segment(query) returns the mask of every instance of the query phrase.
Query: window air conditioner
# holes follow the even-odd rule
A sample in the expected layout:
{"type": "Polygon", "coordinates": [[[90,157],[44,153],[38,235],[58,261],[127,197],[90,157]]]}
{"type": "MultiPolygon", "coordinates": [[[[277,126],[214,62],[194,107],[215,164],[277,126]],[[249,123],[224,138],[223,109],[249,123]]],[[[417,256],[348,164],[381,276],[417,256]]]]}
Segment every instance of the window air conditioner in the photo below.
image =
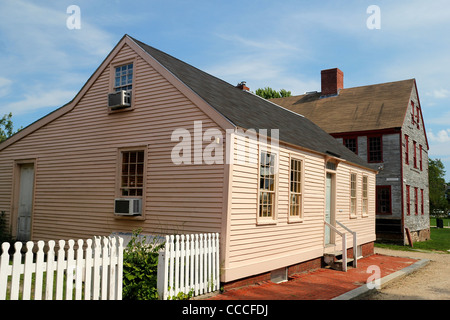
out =
{"type": "Polygon", "coordinates": [[[132,216],[141,215],[141,207],[142,199],[130,198],[118,198],[120,199],[115,199],[114,208],[114,212],[116,215],[127,216],[132,216]]]}
{"type": "Polygon", "coordinates": [[[109,107],[114,110],[114,109],[127,108],[131,106],[131,92],[128,92],[124,90],[122,90],[117,92],[111,93],[108,94],[108,107],[109,107]]]}

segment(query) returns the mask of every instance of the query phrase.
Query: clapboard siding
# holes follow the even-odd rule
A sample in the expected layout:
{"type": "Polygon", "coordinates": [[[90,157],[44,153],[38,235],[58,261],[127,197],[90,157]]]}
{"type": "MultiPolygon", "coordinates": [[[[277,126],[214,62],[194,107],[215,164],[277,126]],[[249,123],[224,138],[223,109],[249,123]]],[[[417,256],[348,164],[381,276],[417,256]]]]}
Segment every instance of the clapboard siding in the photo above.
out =
{"type": "MultiPolygon", "coordinates": [[[[255,273],[266,272],[281,267],[319,257],[323,254],[324,246],[325,179],[326,175],[324,156],[283,146],[280,147],[277,153],[279,164],[276,193],[277,209],[275,223],[268,225],[258,225],[257,221],[258,207],[258,173],[257,144],[254,140],[251,148],[246,150],[252,154],[253,162],[241,163],[236,161],[236,154],[242,154],[243,146],[248,146],[247,139],[242,135],[235,135],[235,162],[232,167],[232,189],[230,231],[227,271],[228,280],[232,280],[241,276],[250,269],[255,273]],[[303,160],[303,222],[293,222],[289,220],[289,194],[290,156],[303,160]]],[[[339,164],[336,176],[336,219],[358,232],[360,239],[375,239],[374,221],[375,205],[375,176],[373,172],[351,166],[347,164],[339,164]],[[349,214],[350,171],[358,173],[358,179],[362,179],[362,174],[367,175],[369,179],[369,217],[362,218],[360,213],[356,219],[350,219],[349,214]]],[[[361,200],[362,193],[358,188],[358,200],[361,200]]]]}
{"type": "Polygon", "coordinates": [[[49,239],[86,238],[96,235],[106,235],[114,231],[130,232],[141,227],[145,233],[156,232],[220,232],[223,212],[224,165],[174,165],[171,160],[171,151],[177,142],[171,142],[171,133],[178,128],[188,129],[193,134],[193,121],[202,121],[203,131],[212,128],[219,129],[218,125],[126,44],[111,62],[130,60],[136,61],[133,88],[135,110],[113,114],[107,112],[107,94],[110,90],[110,66],[106,67],[72,110],[4,149],[0,161],[0,209],[11,214],[12,180],[13,162],[20,159],[36,158],[36,182],[32,236],[33,240],[49,239]],[[146,194],[144,219],[115,218],[113,212],[113,202],[116,190],[116,176],[118,165],[118,147],[142,146],[147,148],[146,194]]]}

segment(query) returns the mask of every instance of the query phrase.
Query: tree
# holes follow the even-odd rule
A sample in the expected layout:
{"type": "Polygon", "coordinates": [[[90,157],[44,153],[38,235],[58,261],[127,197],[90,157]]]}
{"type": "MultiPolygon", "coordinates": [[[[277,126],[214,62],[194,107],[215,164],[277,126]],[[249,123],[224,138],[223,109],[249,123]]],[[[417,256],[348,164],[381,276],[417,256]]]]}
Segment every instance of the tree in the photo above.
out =
{"type": "Polygon", "coordinates": [[[265,87],[264,89],[260,88],[255,91],[255,94],[262,97],[266,99],[271,99],[276,98],[287,97],[291,96],[291,92],[284,89],[282,89],[279,91],[277,91],[269,87],[265,87]]]}
{"type": "Polygon", "coordinates": [[[449,204],[446,198],[446,192],[447,186],[444,179],[445,173],[445,169],[443,164],[440,159],[432,160],[434,159],[429,159],[429,188],[430,210],[431,213],[437,215],[446,214],[449,209],[449,204]]]}
{"type": "MultiPolygon", "coordinates": [[[[12,113],[10,112],[9,114],[5,114],[0,120],[0,143],[7,139],[15,133],[13,129],[13,123],[11,119],[12,117],[12,113]]],[[[18,131],[22,129],[20,127],[20,129],[18,131]]]]}

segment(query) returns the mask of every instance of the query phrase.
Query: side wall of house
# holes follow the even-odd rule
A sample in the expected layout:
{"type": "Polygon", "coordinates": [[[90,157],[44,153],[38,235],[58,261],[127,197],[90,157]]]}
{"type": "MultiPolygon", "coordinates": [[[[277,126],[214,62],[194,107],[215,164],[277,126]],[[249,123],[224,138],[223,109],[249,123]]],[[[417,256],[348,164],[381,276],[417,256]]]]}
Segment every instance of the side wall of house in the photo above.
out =
{"type": "MultiPolygon", "coordinates": [[[[258,218],[258,194],[259,190],[258,149],[262,145],[254,144],[250,149],[245,149],[248,145],[244,136],[236,135],[234,140],[235,160],[231,167],[232,175],[232,195],[230,202],[229,239],[226,264],[224,268],[222,281],[226,282],[289,266],[323,256],[324,250],[325,181],[326,177],[325,160],[324,156],[283,146],[276,151],[279,168],[276,178],[275,188],[276,218],[270,223],[259,223],[258,218]],[[289,218],[290,164],[290,157],[303,160],[302,176],[303,186],[303,218],[300,222],[289,218]],[[251,154],[246,163],[238,162],[239,158],[245,151],[251,154]]],[[[375,176],[374,172],[341,163],[334,174],[336,191],[335,202],[336,219],[358,233],[359,244],[375,241],[375,176]],[[351,218],[349,214],[350,210],[350,173],[356,173],[358,182],[357,191],[357,215],[351,218]],[[363,174],[368,176],[369,196],[369,213],[367,217],[361,217],[361,186],[363,174]]],[[[336,238],[336,250],[340,248],[341,240],[336,238]]],[[[348,236],[348,247],[352,246],[351,237],[348,236]]]]}
{"type": "MultiPolygon", "coordinates": [[[[413,88],[404,123],[402,130],[403,135],[402,139],[404,152],[406,147],[405,134],[408,135],[409,149],[409,165],[405,160],[406,155],[403,151],[402,161],[403,169],[403,190],[404,226],[409,228],[410,232],[412,233],[413,241],[426,240],[430,238],[429,209],[429,192],[428,169],[428,155],[427,144],[425,134],[424,122],[419,113],[420,122],[417,127],[417,106],[421,107],[419,103],[417,92],[413,88]],[[409,196],[410,211],[409,216],[407,210],[407,185],[410,186],[410,198],[409,196]],[[416,165],[414,165],[414,142],[416,142],[416,165]],[[420,167],[420,145],[422,148],[422,170],[420,167]],[[421,189],[424,192],[423,213],[422,208],[421,189]],[[415,188],[417,188],[418,198],[415,197],[415,188]],[[414,114],[414,124],[412,118],[412,114],[414,114]],[[416,203],[417,205],[417,215],[416,212],[416,203]],[[414,104],[414,113],[412,108],[414,104]]],[[[405,244],[408,241],[405,235],[405,244]]]]}
{"type": "MultiPolygon", "coordinates": [[[[375,170],[379,170],[376,179],[376,185],[380,188],[388,188],[391,194],[390,203],[390,212],[376,215],[377,235],[379,239],[387,240],[388,239],[398,239],[402,237],[403,233],[401,226],[402,222],[402,176],[401,133],[392,132],[388,133],[380,131],[378,134],[374,133],[370,133],[370,135],[378,135],[382,137],[382,162],[368,164],[375,170]]],[[[358,155],[364,160],[368,161],[368,134],[357,136],[358,155]]],[[[343,142],[343,138],[337,138],[338,142],[343,142]]]]}
{"type": "Polygon", "coordinates": [[[107,110],[107,95],[111,90],[111,68],[107,66],[73,110],[56,119],[1,151],[0,164],[0,210],[5,211],[9,218],[13,210],[14,182],[13,175],[15,163],[20,160],[31,159],[35,161],[34,211],[32,217],[32,240],[80,238],[89,238],[95,235],[107,235],[113,232],[129,232],[141,227],[144,233],[160,233],[221,232],[222,214],[224,210],[224,194],[223,181],[225,173],[224,164],[200,165],[175,165],[171,158],[171,150],[179,141],[171,141],[171,136],[175,129],[187,129],[192,134],[195,121],[201,121],[203,131],[218,126],[185,96],[126,44],[111,63],[135,61],[133,87],[134,110],[110,114],[107,110]],[[115,217],[114,212],[114,199],[117,195],[120,148],[143,148],[146,152],[146,171],[143,207],[143,217],[115,217]]]}

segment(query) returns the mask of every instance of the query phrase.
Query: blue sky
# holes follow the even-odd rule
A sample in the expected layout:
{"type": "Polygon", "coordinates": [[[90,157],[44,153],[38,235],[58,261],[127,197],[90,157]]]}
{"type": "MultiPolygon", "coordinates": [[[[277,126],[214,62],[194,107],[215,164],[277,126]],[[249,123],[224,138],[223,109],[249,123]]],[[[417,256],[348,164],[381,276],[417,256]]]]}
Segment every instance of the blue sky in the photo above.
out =
{"type": "Polygon", "coordinates": [[[12,112],[15,127],[26,126],[71,100],[119,40],[126,33],[220,78],[232,84],[245,80],[251,90],[267,86],[277,89],[283,88],[297,94],[320,89],[320,70],[337,67],[344,71],[344,86],[349,87],[416,78],[430,146],[430,158],[442,158],[447,170],[446,180],[450,182],[450,40],[450,2],[441,0],[427,2],[415,0],[403,1],[278,1],[254,0],[240,1],[198,0],[194,1],[148,0],[45,1],[1,0],[0,9],[0,115],[12,112]],[[69,29],[65,23],[71,15],[66,12],[70,4],[80,7],[81,29],[69,29]],[[371,4],[380,7],[380,29],[368,29],[366,22],[372,16],[366,10],[371,4]]]}

